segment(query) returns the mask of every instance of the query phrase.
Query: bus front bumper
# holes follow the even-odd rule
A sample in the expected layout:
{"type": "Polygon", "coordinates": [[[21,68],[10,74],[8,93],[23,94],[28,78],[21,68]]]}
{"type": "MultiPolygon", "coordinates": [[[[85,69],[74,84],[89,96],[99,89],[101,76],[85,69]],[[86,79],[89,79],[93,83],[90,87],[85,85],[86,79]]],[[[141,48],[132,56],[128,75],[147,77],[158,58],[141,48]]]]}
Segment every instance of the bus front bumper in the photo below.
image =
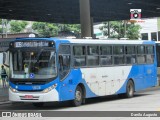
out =
{"type": "Polygon", "coordinates": [[[15,102],[50,102],[59,101],[59,95],[56,89],[53,89],[47,93],[37,92],[20,92],[22,91],[18,92],[14,92],[10,90],[12,89],[9,89],[9,100],[15,102]]]}

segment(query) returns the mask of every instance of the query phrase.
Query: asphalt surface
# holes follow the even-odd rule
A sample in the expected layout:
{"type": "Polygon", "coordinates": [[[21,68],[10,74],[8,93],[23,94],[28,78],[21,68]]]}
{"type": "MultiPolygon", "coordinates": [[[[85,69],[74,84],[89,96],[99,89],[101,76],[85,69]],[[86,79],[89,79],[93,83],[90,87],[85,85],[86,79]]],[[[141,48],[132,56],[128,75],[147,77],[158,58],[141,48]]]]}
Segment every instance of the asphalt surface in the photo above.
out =
{"type": "Polygon", "coordinates": [[[8,87],[4,88],[1,86],[0,87],[0,105],[6,103],[4,102],[8,102],[8,87]]]}
{"type": "Polygon", "coordinates": [[[95,98],[91,98],[86,100],[86,104],[78,107],[71,107],[73,106],[69,103],[71,102],[60,102],[46,103],[43,108],[38,108],[34,107],[31,103],[13,103],[9,102],[8,104],[0,104],[0,110],[42,110],[69,111],[138,111],[136,110],[145,111],[155,111],[160,110],[160,87],[154,87],[156,88],[152,88],[138,92],[136,92],[134,97],[132,98],[127,99],[123,98],[119,98],[117,95],[102,97],[95,98]]]}
{"type": "MultiPolygon", "coordinates": [[[[38,108],[34,107],[31,103],[10,103],[0,104],[0,109],[1,111],[6,110],[12,111],[15,110],[22,111],[20,110],[32,111],[30,110],[41,111],[43,110],[48,111],[70,111],[68,112],[77,111],[156,111],[160,112],[160,87],[154,87],[156,88],[151,88],[147,90],[139,91],[141,92],[136,92],[134,97],[129,99],[121,98],[115,95],[111,96],[95,98],[87,99],[86,104],[78,107],[72,107],[70,103],[71,102],[63,102],[57,103],[59,102],[49,103],[45,104],[44,107],[40,108],[38,108]]],[[[101,117],[97,119],[101,119],[107,120],[105,119],[114,120],[139,120],[157,120],[160,118],[149,118],[143,117],[139,118],[131,117],[130,118],[114,117],[108,118],[110,117],[105,118],[101,117]]],[[[77,120],[81,119],[86,120],[96,119],[98,118],[96,117],[91,118],[89,117],[76,118],[72,117],[71,118],[66,118],[68,119],[73,120],[71,119],[77,120]]],[[[52,118],[37,118],[37,120],[50,120],[54,118],[52,118]]],[[[63,117],[57,117],[56,120],[62,120],[67,119],[63,117]]],[[[4,119],[4,120],[8,119],[7,120],[13,119],[17,120],[17,118],[9,118],[11,119],[5,118],[0,118],[0,120],[4,119]]]]}

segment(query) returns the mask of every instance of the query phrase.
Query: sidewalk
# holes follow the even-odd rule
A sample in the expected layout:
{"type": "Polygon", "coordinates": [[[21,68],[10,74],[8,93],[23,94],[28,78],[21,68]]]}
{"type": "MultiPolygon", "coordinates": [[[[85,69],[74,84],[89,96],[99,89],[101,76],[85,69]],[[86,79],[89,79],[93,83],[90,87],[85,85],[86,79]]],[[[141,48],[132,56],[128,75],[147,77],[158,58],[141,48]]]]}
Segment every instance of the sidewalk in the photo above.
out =
{"type": "Polygon", "coordinates": [[[2,82],[0,80],[0,104],[6,102],[8,102],[8,87],[4,88],[3,89],[2,82]]]}

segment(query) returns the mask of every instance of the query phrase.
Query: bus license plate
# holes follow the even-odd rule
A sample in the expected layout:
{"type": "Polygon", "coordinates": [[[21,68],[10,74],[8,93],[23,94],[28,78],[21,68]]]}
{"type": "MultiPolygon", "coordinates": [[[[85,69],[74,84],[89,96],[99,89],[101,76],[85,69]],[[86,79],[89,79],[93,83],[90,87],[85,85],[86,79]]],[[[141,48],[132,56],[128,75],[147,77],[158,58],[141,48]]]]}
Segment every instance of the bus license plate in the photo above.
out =
{"type": "Polygon", "coordinates": [[[25,95],[24,98],[27,99],[33,99],[33,96],[31,95],[25,95]]]}

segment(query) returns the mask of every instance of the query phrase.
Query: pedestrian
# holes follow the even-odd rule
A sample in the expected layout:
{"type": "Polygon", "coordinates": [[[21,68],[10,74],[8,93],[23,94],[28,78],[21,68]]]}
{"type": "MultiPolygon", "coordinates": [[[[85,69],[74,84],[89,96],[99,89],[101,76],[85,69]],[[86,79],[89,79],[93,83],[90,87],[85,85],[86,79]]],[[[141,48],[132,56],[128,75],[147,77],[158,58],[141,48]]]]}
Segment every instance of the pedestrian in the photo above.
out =
{"type": "Polygon", "coordinates": [[[3,87],[4,89],[7,85],[6,84],[6,80],[7,76],[6,71],[3,65],[1,67],[1,76],[3,87]]]}

